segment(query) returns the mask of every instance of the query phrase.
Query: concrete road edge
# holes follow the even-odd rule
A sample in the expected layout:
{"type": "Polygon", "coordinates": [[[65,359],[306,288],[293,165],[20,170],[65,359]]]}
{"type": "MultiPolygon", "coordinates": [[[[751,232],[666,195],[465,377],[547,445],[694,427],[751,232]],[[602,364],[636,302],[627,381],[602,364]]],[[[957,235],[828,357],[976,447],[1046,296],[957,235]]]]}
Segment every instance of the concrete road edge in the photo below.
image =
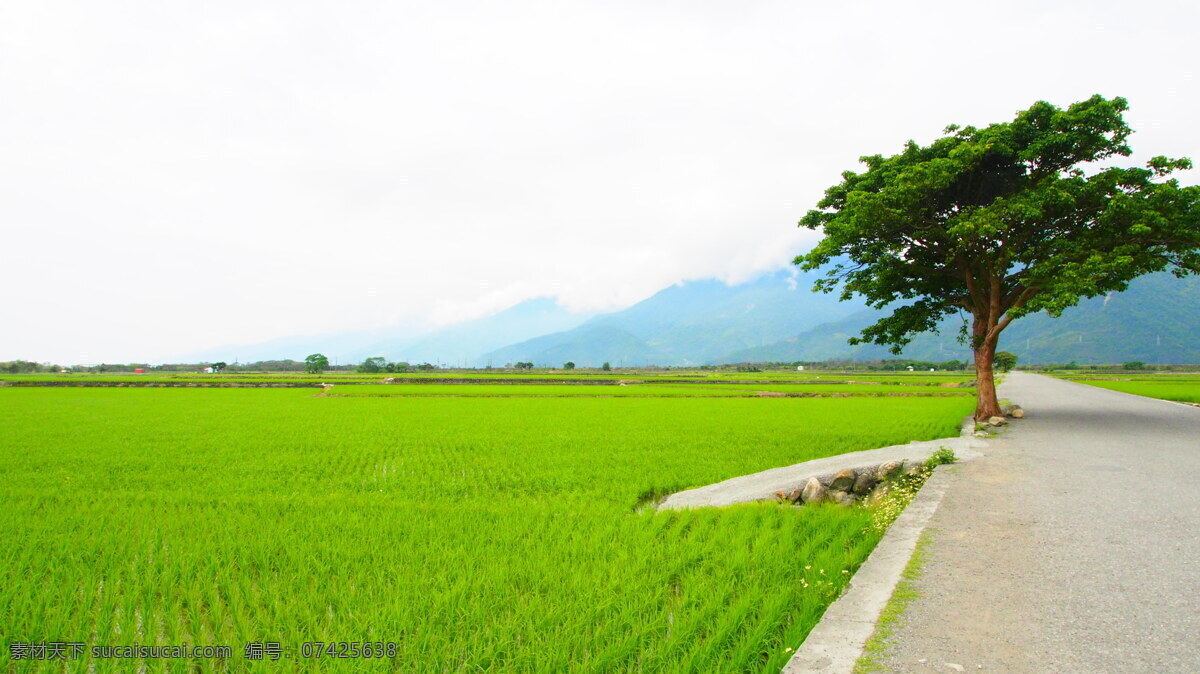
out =
{"type": "Polygon", "coordinates": [[[876,547],[853,577],[846,592],[832,604],[784,668],[782,674],[794,674],[803,672],[850,673],[862,655],[866,644],[874,632],[879,619],[914,552],[918,541],[941,502],[951,479],[950,465],[938,467],[913,500],[887,531],[876,547]]]}

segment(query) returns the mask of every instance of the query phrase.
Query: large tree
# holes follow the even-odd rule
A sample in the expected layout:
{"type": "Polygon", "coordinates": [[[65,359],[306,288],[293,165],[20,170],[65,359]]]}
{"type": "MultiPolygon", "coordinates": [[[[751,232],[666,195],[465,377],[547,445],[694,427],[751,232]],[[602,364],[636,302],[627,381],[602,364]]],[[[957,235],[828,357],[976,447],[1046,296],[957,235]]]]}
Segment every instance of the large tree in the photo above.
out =
{"type": "Polygon", "coordinates": [[[977,420],[1000,414],[993,376],[993,361],[1000,334],[1012,321],[1028,313],[1043,311],[1055,316],[1084,298],[1126,289],[1131,279],[1168,268],[1178,277],[1200,272],[1200,187],[1182,187],[1171,173],[1192,168],[1189,159],[1152,158],[1144,168],[1112,166],[1112,158],[1130,155],[1125,99],[1096,96],[1064,109],[1040,101],[1008,122],[981,127],[949,125],[942,136],[925,147],[910,140],[899,155],[862,157],[866,172],[848,172],[800,222],[800,226],[823,230],[824,237],[812,251],[794,260],[806,270],[828,268],[816,288],[828,292],[840,287],[843,300],[859,293],[875,308],[891,308],[891,312],[850,341],[889,345],[896,354],[917,334],[936,329],[941,319],[958,313],[975,355],[978,389],[977,420]]]}
{"type": "Polygon", "coordinates": [[[305,359],[305,371],[312,374],[317,374],[322,372],[329,368],[329,362],[327,357],[319,353],[309,354],[305,359]]]}

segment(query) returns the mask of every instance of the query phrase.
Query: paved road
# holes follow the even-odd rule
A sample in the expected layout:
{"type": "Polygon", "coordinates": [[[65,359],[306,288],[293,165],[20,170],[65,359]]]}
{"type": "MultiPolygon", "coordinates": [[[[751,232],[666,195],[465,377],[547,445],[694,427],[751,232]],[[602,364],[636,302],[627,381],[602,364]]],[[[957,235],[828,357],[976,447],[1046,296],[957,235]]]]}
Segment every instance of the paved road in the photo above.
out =
{"type": "Polygon", "coordinates": [[[895,671],[1110,672],[1200,672],[1200,409],[1027,374],[1012,373],[999,394],[1025,407],[1029,415],[991,443],[984,458],[956,467],[945,498],[930,524],[931,542],[924,575],[917,585],[923,596],[911,603],[884,664],[895,671]]]}

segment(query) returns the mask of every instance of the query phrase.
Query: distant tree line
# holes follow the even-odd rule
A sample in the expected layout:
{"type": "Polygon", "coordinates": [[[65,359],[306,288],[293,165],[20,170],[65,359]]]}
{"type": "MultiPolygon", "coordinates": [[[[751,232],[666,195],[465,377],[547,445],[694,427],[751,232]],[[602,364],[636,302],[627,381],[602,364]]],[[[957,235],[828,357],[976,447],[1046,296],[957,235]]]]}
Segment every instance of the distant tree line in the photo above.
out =
{"type": "MultiPolygon", "coordinates": [[[[109,363],[64,366],[51,363],[22,360],[0,361],[0,374],[75,373],[104,374],[132,373],[140,369],[146,372],[198,372],[212,366],[219,372],[238,373],[299,372],[319,373],[324,371],[378,373],[426,372],[436,370],[532,370],[536,366],[530,361],[508,363],[502,368],[441,368],[428,362],[414,365],[404,361],[390,362],[384,357],[371,357],[357,364],[331,365],[328,358],[321,354],[312,354],[302,361],[288,359],[226,364],[222,362],[148,364],[144,363],[109,363]]],[[[852,360],[847,359],[832,359],[821,361],[806,361],[743,363],[691,366],[641,366],[634,368],[640,372],[705,371],[753,372],[791,370],[801,366],[813,370],[895,371],[912,370],[963,371],[973,370],[973,364],[959,360],[933,361],[905,359],[852,360]]],[[[1197,364],[1151,364],[1140,361],[1110,364],[1082,364],[1073,362],[1023,365],[1023,369],[1044,371],[1061,370],[1082,370],[1098,372],[1145,371],[1195,371],[1197,364]]],[[[1017,356],[1008,352],[996,352],[995,367],[1006,371],[1016,366],[1017,356]]],[[[573,361],[562,364],[562,370],[572,370],[578,367],[573,361]]],[[[599,368],[607,372],[613,368],[608,361],[599,368]]]]}
{"type": "Polygon", "coordinates": [[[1067,363],[1052,363],[1030,366],[1026,369],[1042,371],[1053,371],[1057,370],[1099,372],[1149,371],[1172,372],[1194,372],[1197,368],[1197,364],[1151,364],[1140,361],[1130,361],[1119,364],[1080,364],[1075,361],[1071,361],[1067,363]]]}
{"type": "MultiPolygon", "coordinates": [[[[23,360],[0,361],[0,373],[13,374],[48,373],[68,372],[75,373],[132,373],[139,369],[148,372],[182,372],[193,373],[211,367],[221,372],[239,373],[268,372],[304,372],[309,367],[306,361],[283,360],[266,360],[249,363],[226,363],[222,361],[191,363],[168,363],[153,365],[146,363],[107,363],[63,366],[47,362],[41,363],[23,360]]],[[[327,359],[322,370],[351,371],[355,369],[354,365],[329,366],[327,359]]]]}
{"type": "MultiPolygon", "coordinates": [[[[504,369],[514,369],[527,371],[532,370],[535,366],[534,362],[530,361],[520,361],[513,363],[506,363],[504,369]]],[[[574,370],[577,366],[575,362],[571,361],[566,361],[560,368],[564,370],[574,370]]],[[[602,364],[601,369],[607,371],[612,369],[610,363],[606,362],[602,364]]],[[[651,366],[640,369],[652,370],[662,370],[670,368],[662,368],[655,366],[651,366]]],[[[555,368],[546,368],[550,370],[555,368]]]]}
{"type": "Polygon", "coordinates": [[[58,372],[61,368],[50,363],[40,363],[22,360],[13,360],[15,361],[0,362],[0,371],[9,374],[26,374],[44,372],[58,372]]]}
{"type": "Polygon", "coordinates": [[[717,370],[728,369],[745,372],[759,372],[765,370],[794,369],[802,366],[809,369],[826,370],[859,370],[890,371],[917,370],[960,371],[972,369],[972,365],[958,359],[937,362],[909,359],[883,359],[869,360],[831,359],[820,361],[798,361],[784,362],[780,361],[760,363],[739,363],[720,366],[701,366],[700,370],[717,370]]]}
{"type": "Polygon", "coordinates": [[[367,358],[358,366],[357,371],[361,373],[401,373],[421,371],[431,371],[439,368],[436,366],[427,362],[422,364],[414,365],[407,362],[390,362],[385,358],[381,356],[367,358]]]}

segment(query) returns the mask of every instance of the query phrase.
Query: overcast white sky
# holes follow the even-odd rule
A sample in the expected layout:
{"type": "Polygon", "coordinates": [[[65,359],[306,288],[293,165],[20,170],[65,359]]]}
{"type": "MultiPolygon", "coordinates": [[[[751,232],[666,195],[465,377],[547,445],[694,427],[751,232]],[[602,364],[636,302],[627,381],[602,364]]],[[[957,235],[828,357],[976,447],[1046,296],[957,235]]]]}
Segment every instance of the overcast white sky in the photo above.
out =
{"type": "Polygon", "coordinates": [[[0,7],[0,266],[0,358],[75,362],[155,360],[216,345],[415,322],[438,324],[476,317],[537,295],[553,295],[572,310],[620,309],[680,280],[713,276],[733,281],[782,265],[815,239],[794,224],[860,155],[896,152],[907,138],[929,141],[949,122],[982,124],[1003,120],[1040,98],[1064,105],[1096,93],[1129,97],[1139,160],[1155,154],[1200,156],[1195,38],[1200,15],[1194,3],[1067,2],[480,2],[62,2],[9,0],[0,7]]]}

